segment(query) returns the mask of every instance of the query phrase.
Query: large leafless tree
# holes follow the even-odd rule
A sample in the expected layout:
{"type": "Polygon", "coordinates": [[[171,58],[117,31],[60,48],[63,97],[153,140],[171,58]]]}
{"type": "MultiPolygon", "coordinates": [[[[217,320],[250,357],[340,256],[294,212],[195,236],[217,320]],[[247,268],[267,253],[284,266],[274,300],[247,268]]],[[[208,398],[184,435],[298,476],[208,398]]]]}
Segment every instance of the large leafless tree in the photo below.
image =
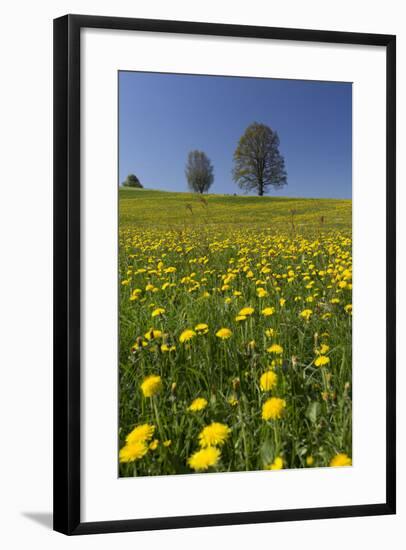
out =
{"type": "Polygon", "coordinates": [[[208,157],[203,151],[194,150],[189,152],[185,170],[185,173],[189,188],[194,192],[203,193],[208,191],[214,180],[213,167],[208,157]]]}

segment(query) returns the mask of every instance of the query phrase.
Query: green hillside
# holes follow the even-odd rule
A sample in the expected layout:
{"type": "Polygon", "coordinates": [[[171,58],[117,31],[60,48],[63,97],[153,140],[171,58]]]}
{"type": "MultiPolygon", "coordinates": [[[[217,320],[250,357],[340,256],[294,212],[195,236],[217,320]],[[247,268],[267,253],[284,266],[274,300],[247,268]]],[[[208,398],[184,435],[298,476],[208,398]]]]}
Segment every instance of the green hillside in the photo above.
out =
{"type": "Polygon", "coordinates": [[[122,228],[129,225],[163,227],[163,228],[218,224],[224,226],[249,226],[253,225],[287,231],[320,230],[338,229],[347,231],[351,230],[352,200],[316,199],[221,195],[198,195],[190,193],[179,193],[149,190],[119,189],[119,200],[120,224],[122,228]]]}

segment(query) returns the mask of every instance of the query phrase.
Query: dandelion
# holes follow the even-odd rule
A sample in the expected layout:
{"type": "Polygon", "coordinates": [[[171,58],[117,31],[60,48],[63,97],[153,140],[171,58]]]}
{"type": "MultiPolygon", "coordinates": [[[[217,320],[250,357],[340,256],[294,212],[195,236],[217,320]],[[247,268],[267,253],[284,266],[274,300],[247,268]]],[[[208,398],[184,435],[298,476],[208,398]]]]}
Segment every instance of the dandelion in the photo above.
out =
{"type": "Polygon", "coordinates": [[[231,431],[227,425],[218,422],[214,422],[207,426],[200,432],[199,437],[199,442],[201,447],[208,447],[212,446],[221,445],[227,440],[231,431]]]}
{"type": "Polygon", "coordinates": [[[211,467],[215,466],[218,462],[221,456],[220,450],[213,446],[209,446],[196,452],[188,459],[188,464],[193,470],[198,471],[207,470],[211,467]]]}
{"type": "Polygon", "coordinates": [[[127,463],[135,461],[141,459],[147,453],[148,449],[147,445],[142,441],[135,441],[134,443],[125,445],[122,449],[120,449],[119,455],[119,459],[120,463],[127,463]]]}
{"type": "Polygon", "coordinates": [[[143,424],[135,427],[126,437],[126,444],[130,444],[134,443],[138,441],[144,442],[151,439],[154,433],[155,429],[154,425],[147,424],[143,424]]]}
{"type": "Polygon", "coordinates": [[[170,345],[166,343],[164,344],[162,344],[160,349],[161,349],[162,352],[171,352],[176,351],[176,346],[174,345],[170,345]]]}
{"type": "Polygon", "coordinates": [[[203,335],[207,333],[209,329],[207,324],[203,323],[200,323],[195,326],[195,330],[197,334],[203,335]]]}
{"type": "Polygon", "coordinates": [[[305,309],[300,313],[300,317],[306,320],[307,321],[309,320],[313,312],[309,309],[305,309]]]}
{"type": "Polygon", "coordinates": [[[267,421],[268,420],[278,419],[281,418],[283,411],[286,406],[285,400],[277,397],[272,397],[267,400],[263,405],[262,410],[262,419],[267,421]]]}
{"type": "Polygon", "coordinates": [[[238,322],[244,321],[248,318],[246,316],[242,315],[238,315],[235,317],[235,321],[238,322]]]}
{"type": "Polygon", "coordinates": [[[262,315],[267,317],[273,315],[275,311],[275,308],[273,307],[265,307],[261,312],[262,315]]]}
{"type": "Polygon", "coordinates": [[[149,449],[152,450],[156,450],[158,446],[159,442],[159,440],[157,439],[153,440],[149,445],[149,449]]]}
{"type": "Polygon", "coordinates": [[[144,336],[145,336],[146,340],[150,341],[151,340],[158,339],[162,337],[162,331],[155,329],[151,328],[144,336]]]}
{"type": "Polygon", "coordinates": [[[318,355],[324,355],[329,351],[330,347],[328,345],[323,343],[320,347],[320,348],[315,350],[315,353],[318,355]]]}
{"type": "Polygon", "coordinates": [[[345,312],[349,314],[352,314],[352,304],[347,304],[344,308],[345,312]]]}
{"type": "Polygon", "coordinates": [[[165,309],[163,308],[157,308],[151,313],[151,317],[155,317],[160,316],[165,313],[165,309]]]}
{"type": "Polygon", "coordinates": [[[230,329],[226,328],[221,328],[216,332],[216,336],[219,338],[224,339],[222,340],[230,338],[232,336],[232,332],[230,329]]]}
{"type": "Polygon", "coordinates": [[[273,463],[270,464],[266,466],[265,467],[266,470],[278,470],[283,469],[283,459],[279,456],[274,459],[273,463]]]}
{"type": "Polygon", "coordinates": [[[286,303],[286,299],[284,298],[280,298],[279,302],[280,306],[280,307],[284,307],[285,303],[286,303]]]}
{"type": "Polygon", "coordinates": [[[206,408],[206,407],[208,403],[206,399],[204,398],[196,398],[190,405],[188,408],[188,410],[193,412],[200,411],[206,408]]]}
{"type": "Polygon", "coordinates": [[[168,447],[172,444],[172,442],[169,438],[169,440],[165,440],[163,443],[163,446],[167,448],[168,447]]]}
{"type": "Polygon", "coordinates": [[[278,344],[274,344],[267,348],[267,352],[269,353],[273,353],[279,355],[283,353],[283,347],[278,344]]]}
{"type": "Polygon", "coordinates": [[[352,461],[350,457],[347,454],[343,453],[339,453],[334,456],[331,460],[329,464],[330,467],[352,466],[352,461]]]}
{"type": "Polygon", "coordinates": [[[312,466],[314,464],[314,460],[313,456],[309,455],[306,458],[306,465],[308,466],[312,466]]]}
{"type": "Polygon", "coordinates": [[[186,329],[188,330],[183,331],[180,336],[179,339],[180,343],[185,343],[191,340],[196,336],[196,332],[190,329],[186,329]]]}
{"type": "Polygon", "coordinates": [[[240,310],[238,314],[240,316],[244,316],[246,317],[252,315],[254,312],[254,308],[252,307],[245,307],[240,310]]]}
{"type": "Polygon", "coordinates": [[[162,388],[162,381],[160,375],[150,375],[145,378],[141,385],[141,389],[144,397],[151,397],[157,394],[162,388]]]}
{"type": "Polygon", "coordinates": [[[263,391],[269,391],[276,386],[277,382],[277,377],[276,373],[271,370],[267,371],[268,372],[263,373],[261,377],[260,378],[260,386],[263,391]]]}
{"type": "Polygon", "coordinates": [[[132,352],[138,351],[148,346],[148,342],[141,337],[138,337],[136,341],[133,345],[131,349],[132,352]]]}
{"type": "Polygon", "coordinates": [[[257,295],[259,298],[263,298],[267,296],[268,294],[268,292],[263,288],[261,287],[257,289],[257,295]]]}
{"type": "Polygon", "coordinates": [[[315,360],[314,362],[315,366],[319,367],[324,366],[330,363],[330,358],[327,356],[323,355],[319,355],[315,360]]]}
{"type": "Polygon", "coordinates": [[[265,332],[266,336],[270,338],[271,337],[273,337],[276,333],[276,331],[272,328],[268,328],[270,329],[266,329],[265,332]]]}

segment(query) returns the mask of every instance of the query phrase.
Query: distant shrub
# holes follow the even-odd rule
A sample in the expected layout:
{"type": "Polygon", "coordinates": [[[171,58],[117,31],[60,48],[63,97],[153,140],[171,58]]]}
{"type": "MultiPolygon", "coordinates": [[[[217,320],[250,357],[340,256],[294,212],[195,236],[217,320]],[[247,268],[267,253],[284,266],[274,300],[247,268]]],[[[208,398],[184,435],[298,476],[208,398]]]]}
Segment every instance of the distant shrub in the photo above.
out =
{"type": "Polygon", "coordinates": [[[143,187],[138,178],[133,174],[129,174],[126,179],[122,184],[125,187],[137,188],[142,189],[143,187]]]}

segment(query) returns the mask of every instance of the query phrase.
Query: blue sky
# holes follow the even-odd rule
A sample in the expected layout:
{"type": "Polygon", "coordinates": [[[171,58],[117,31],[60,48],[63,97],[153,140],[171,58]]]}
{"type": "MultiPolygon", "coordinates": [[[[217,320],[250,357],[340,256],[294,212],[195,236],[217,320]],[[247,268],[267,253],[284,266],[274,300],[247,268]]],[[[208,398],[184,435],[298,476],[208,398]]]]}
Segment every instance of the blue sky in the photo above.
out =
{"type": "Polygon", "coordinates": [[[121,183],[130,172],[136,174],[145,188],[173,191],[188,191],[184,171],[188,151],[195,149],[204,150],[213,164],[215,178],[210,193],[243,193],[232,180],[233,154],[239,139],[248,125],[255,121],[266,124],[279,133],[280,151],[284,157],[288,178],[288,185],[277,191],[271,190],[269,196],[351,198],[352,188],[352,87],[350,83],[341,83],[233,77],[221,77],[132,72],[119,72],[119,178],[121,183]]]}

